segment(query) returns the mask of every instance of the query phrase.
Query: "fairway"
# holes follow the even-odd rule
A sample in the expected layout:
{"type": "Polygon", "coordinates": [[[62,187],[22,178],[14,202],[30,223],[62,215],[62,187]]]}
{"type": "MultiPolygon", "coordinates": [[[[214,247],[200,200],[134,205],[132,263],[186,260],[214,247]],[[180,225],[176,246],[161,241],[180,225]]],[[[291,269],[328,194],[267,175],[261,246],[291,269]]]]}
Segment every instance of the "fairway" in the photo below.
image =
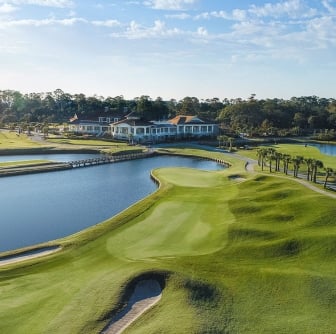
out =
{"type": "MultiPolygon", "coordinates": [[[[0,267],[0,333],[100,333],[111,318],[111,311],[120,308],[123,294],[128,282],[142,275],[161,275],[165,282],[161,300],[126,329],[125,333],[321,333],[333,334],[336,327],[336,247],[335,200],[313,191],[287,178],[278,178],[269,174],[249,173],[245,171],[241,160],[229,155],[231,169],[209,172],[183,168],[159,168],[152,173],[162,183],[159,190],[111,219],[79,233],[46,245],[62,245],[62,250],[48,256],[0,267]],[[235,181],[238,175],[244,182],[235,181]]],[[[221,153],[191,150],[189,154],[225,159],[221,153]]]]}

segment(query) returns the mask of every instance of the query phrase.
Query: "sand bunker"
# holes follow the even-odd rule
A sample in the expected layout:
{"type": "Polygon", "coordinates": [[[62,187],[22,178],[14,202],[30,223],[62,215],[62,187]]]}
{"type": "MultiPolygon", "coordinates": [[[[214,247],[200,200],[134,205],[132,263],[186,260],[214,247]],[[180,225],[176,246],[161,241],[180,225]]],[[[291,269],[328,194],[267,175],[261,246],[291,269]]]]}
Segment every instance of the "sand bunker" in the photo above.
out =
{"type": "Polygon", "coordinates": [[[232,175],[234,176],[229,176],[229,180],[238,182],[242,182],[247,180],[247,179],[242,177],[238,175],[232,175]]]}
{"type": "Polygon", "coordinates": [[[21,253],[0,258],[0,267],[6,265],[24,261],[44,256],[51,254],[61,249],[61,247],[59,246],[50,246],[52,247],[47,247],[29,251],[21,253]]]}
{"type": "Polygon", "coordinates": [[[146,279],[138,282],[132,295],[127,305],[127,307],[114,317],[111,321],[107,328],[102,331],[102,334],[119,334],[147,310],[150,308],[160,300],[162,295],[162,290],[160,285],[158,281],[154,279],[146,279]]]}

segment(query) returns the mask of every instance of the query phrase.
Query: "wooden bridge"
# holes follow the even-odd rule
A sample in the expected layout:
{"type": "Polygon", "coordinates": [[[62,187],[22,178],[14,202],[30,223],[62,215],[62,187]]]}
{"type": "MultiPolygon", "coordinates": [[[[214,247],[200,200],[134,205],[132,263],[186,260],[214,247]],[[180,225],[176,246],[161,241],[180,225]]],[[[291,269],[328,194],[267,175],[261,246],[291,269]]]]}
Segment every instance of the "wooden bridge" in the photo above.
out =
{"type": "Polygon", "coordinates": [[[157,153],[153,152],[145,152],[141,153],[135,153],[119,155],[106,155],[102,157],[93,158],[81,160],[79,160],[67,162],[68,165],[72,168],[86,167],[104,164],[106,164],[123,161],[129,160],[140,159],[154,156],[157,153]]]}

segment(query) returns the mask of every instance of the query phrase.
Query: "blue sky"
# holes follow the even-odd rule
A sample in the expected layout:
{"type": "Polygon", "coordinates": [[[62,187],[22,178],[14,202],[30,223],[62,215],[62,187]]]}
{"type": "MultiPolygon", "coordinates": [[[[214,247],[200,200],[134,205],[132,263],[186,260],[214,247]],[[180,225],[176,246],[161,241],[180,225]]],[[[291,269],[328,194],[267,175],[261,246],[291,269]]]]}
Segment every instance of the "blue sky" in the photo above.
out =
{"type": "Polygon", "coordinates": [[[129,99],[148,94],[153,99],[159,96],[165,99],[181,99],[186,96],[194,96],[200,99],[248,97],[253,93],[259,98],[286,98],[312,95],[335,98],[336,78],[336,0],[300,0],[274,1],[246,0],[238,1],[216,0],[140,0],[136,1],[120,0],[0,0],[0,90],[13,89],[25,92],[47,92],[60,88],[65,92],[108,97],[122,95],[129,99]]]}

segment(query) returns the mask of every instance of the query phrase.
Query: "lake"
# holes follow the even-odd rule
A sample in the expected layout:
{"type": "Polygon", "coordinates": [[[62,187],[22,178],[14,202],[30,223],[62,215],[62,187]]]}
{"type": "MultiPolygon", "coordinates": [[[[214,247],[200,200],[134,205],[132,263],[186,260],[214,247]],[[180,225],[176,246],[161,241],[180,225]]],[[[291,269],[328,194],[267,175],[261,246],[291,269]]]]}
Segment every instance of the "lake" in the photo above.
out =
{"type": "Polygon", "coordinates": [[[326,144],[314,143],[309,145],[316,147],[320,150],[321,153],[332,156],[336,156],[336,145],[332,144],[326,144]]]}
{"type": "MultiPolygon", "coordinates": [[[[151,158],[128,161],[84,168],[46,173],[24,175],[0,178],[0,201],[1,205],[0,218],[0,252],[11,250],[67,236],[103,221],[113,216],[129,206],[155,191],[157,187],[150,177],[150,171],[155,168],[168,166],[187,167],[208,170],[218,170],[224,167],[212,161],[182,157],[166,156],[160,156],[151,158]]],[[[59,161],[66,161],[84,159],[93,155],[61,154],[63,155],[44,155],[0,157],[0,161],[7,161],[37,159],[45,159],[59,161]]]]}

